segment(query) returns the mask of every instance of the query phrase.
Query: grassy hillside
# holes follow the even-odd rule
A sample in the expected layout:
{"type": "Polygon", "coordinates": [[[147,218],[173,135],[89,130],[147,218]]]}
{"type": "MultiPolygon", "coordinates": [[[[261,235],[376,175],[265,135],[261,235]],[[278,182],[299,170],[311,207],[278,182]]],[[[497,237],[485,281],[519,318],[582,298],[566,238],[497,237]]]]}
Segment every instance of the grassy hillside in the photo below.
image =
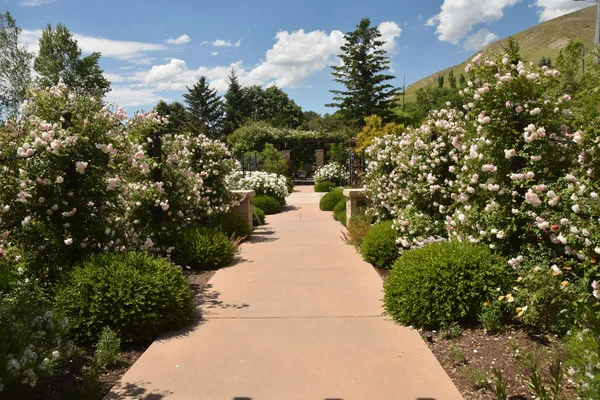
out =
{"type": "MultiPolygon", "coordinates": [[[[551,20],[550,20],[513,35],[519,44],[522,57],[527,61],[538,63],[542,56],[550,57],[554,64],[561,48],[565,46],[570,39],[580,38],[588,51],[593,49],[593,40],[595,29],[596,7],[592,6],[551,20]]],[[[416,101],[416,92],[419,88],[437,84],[437,79],[439,75],[447,76],[452,69],[457,78],[464,72],[464,68],[471,56],[461,64],[448,68],[431,75],[412,84],[406,90],[406,102],[416,101]]],[[[492,55],[500,52],[506,41],[505,38],[486,46],[481,52],[492,55]]]]}

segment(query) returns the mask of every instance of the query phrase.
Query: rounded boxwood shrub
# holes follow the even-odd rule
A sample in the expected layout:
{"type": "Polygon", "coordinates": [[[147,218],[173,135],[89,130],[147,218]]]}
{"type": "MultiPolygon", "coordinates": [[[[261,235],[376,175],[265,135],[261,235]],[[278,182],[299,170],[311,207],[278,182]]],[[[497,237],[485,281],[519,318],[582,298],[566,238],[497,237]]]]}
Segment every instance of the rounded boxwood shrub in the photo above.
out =
{"type": "Polygon", "coordinates": [[[295,186],[295,184],[292,178],[290,177],[286,177],[286,185],[289,193],[291,194],[295,186]]]}
{"type": "Polygon", "coordinates": [[[513,271],[508,267],[507,260],[492,253],[487,246],[455,242],[432,243],[419,249],[405,251],[395,264],[384,285],[384,309],[398,322],[418,328],[437,328],[441,323],[468,322],[475,321],[484,301],[491,301],[500,294],[506,293],[514,280],[513,271]]]}
{"type": "Polygon", "coordinates": [[[279,200],[274,197],[267,195],[256,195],[253,199],[254,206],[259,208],[267,215],[276,214],[280,212],[282,205],[279,200]]]}
{"type": "Polygon", "coordinates": [[[260,226],[265,224],[265,214],[263,210],[262,209],[255,206],[254,208],[253,217],[253,226],[260,226]]]}
{"type": "Polygon", "coordinates": [[[124,342],[138,342],[153,339],[163,332],[181,327],[190,321],[194,311],[192,300],[193,294],[179,267],[173,265],[165,259],[155,257],[145,252],[98,254],[78,264],[67,276],[58,288],[55,298],[57,308],[65,314],[69,321],[72,333],[77,341],[87,344],[94,343],[104,328],[108,327],[115,331],[124,342]]]}
{"type": "Polygon", "coordinates": [[[345,199],[341,188],[335,188],[323,196],[320,201],[319,206],[321,210],[326,211],[333,211],[335,207],[340,201],[340,200],[345,199]]]}
{"type": "Polygon", "coordinates": [[[194,227],[189,227],[182,230],[175,243],[175,247],[171,254],[174,261],[181,265],[189,266],[194,269],[207,270],[217,269],[226,265],[233,259],[234,253],[233,245],[227,236],[223,233],[215,229],[194,227]]]}
{"type": "Polygon", "coordinates": [[[335,189],[336,185],[330,181],[322,181],[316,184],[315,183],[314,190],[316,192],[330,192],[334,187],[335,189]]]}
{"type": "Polygon", "coordinates": [[[392,227],[392,221],[385,221],[375,224],[364,238],[361,245],[361,253],[364,260],[376,267],[390,269],[395,261],[399,256],[399,250],[396,242],[398,235],[397,231],[392,227]]]}
{"type": "Polygon", "coordinates": [[[228,237],[234,236],[242,238],[250,236],[251,231],[246,220],[238,215],[231,213],[226,213],[224,214],[218,214],[211,217],[210,222],[211,227],[220,231],[224,233],[228,237]]]}
{"type": "Polygon", "coordinates": [[[334,218],[335,220],[340,222],[342,225],[346,226],[346,199],[344,196],[344,198],[340,200],[337,204],[334,209],[334,218]]]}

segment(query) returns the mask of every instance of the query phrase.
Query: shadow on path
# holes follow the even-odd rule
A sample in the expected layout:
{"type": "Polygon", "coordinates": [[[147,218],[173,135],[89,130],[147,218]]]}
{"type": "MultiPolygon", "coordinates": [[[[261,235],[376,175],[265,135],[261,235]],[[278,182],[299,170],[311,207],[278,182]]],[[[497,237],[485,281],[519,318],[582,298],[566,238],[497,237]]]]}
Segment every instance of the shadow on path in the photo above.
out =
{"type": "Polygon", "coordinates": [[[144,386],[150,385],[150,382],[139,381],[134,383],[125,382],[115,385],[111,391],[104,398],[104,400],[114,400],[126,398],[132,398],[134,397],[138,399],[149,400],[160,400],[174,393],[169,391],[152,390],[150,393],[144,386]]]}

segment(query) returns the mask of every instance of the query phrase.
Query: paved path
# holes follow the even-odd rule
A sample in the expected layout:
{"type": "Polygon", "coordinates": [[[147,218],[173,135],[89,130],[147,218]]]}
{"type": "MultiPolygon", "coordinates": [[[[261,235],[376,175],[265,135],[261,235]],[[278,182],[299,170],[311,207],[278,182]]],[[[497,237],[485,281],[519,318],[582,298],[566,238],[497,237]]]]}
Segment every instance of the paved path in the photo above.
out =
{"type": "Polygon", "coordinates": [[[332,219],[331,213],[318,210],[319,195],[312,192],[312,187],[299,187],[288,200],[288,211],[267,218],[268,225],[257,230],[249,243],[243,244],[239,262],[216,273],[207,286],[202,309],[205,321],[194,329],[156,342],[144,353],[106,398],[116,399],[257,400],[461,400],[461,396],[417,332],[397,325],[381,315],[382,282],[371,266],[363,262],[353,247],[344,244],[340,238],[341,225],[332,219]]]}

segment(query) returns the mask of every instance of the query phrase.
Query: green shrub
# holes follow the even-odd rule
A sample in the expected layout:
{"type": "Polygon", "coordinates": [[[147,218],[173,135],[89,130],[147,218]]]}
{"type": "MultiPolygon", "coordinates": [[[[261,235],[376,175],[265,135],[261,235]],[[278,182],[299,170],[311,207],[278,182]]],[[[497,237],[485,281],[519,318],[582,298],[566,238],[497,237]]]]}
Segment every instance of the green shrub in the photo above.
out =
{"type": "Polygon", "coordinates": [[[259,208],[264,211],[265,215],[278,214],[281,210],[282,204],[275,198],[271,196],[265,195],[256,195],[253,199],[254,206],[259,208]]]}
{"type": "Polygon", "coordinates": [[[335,188],[323,196],[320,201],[319,206],[321,210],[326,211],[333,211],[335,207],[340,201],[340,200],[345,199],[341,188],[335,188]]]}
{"type": "Polygon", "coordinates": [[[101,333],[96,348],[92,362],[92,368],[96,371],[104,370],[106,368],[117,360],[119,353],[121,341],[117,333],[108,327],[105,327],[101,333]]]}
{"type": "Polygon", "coordinates": [[[385,221],[374,225],[363,240],[361,246],[361,253],[364,260],[379,268],[385,268],[390,269],[395,260],[399,257],[399,250],[396,241],[398,236],[397,232],[392,226],[392,221],[385,221]]]}
{"type": "Polygon", "coordinates": [[[253,217],[253,226],[260,226],[265,224],[265,214],[263,210],[262,209],[255,206],[254,208],[253,217]]]}
{"type": "Polygon", "coordinates": [[[72,333],[79,342],[90,344],[96,341],[105,327],[109,327],[125,342],[138,342],[153,339],[163,332],[181,327],[188,323],[193,315],[192,292],[179,267],[173,265],[164,259],[155,257],[145,252],[97,254],[76,266],[61,284],[55,298],[57,307],[68,317],[72,333]]]}
{"type": "Polygon", "coordinates": [[[316,184],[315,183],[314,190],[316,192],[330,192],[334,187],[335,189],[336,185],[330,181],[323,181],[316,184]]]}
{"type": "Polygon", "coordinates": [[[63,361],[71,357],[75,350],[75,346],[68,338],[68,327],[69,321],[56,309],[38,284],[18,284],[9,292],[0,294],[0,388],[0,398],[10,399],[29,398],[24,390],[41,385],[63,361]]]}
{"type": "Polygon", "coordinates": [[[574,328],[565,338],[564,343],[564,347],[567,357],[565,364],[573,372],[572,379],[581,385],[581,391],[585,399],[596,400],[600,400],[600,337],[598,330],[591,327],[587,328],[574,328]]]}
{"type": "Polygon", "coordinates": [[[189,227],[181,231],[177,239],[175,247],[171,255],[174,261],[181,265],[189,266],[194,269],[208,270],[221,268],[226,265],[233,259],[234,253],[233,245],[227,236],[221,232],[214,229],[193,227],[189,227]]]}
{"type": "Polygon", "coordinates": [[[339,222],[343,225],[346,226],[346,199],[344,196],[344,198],[340,200],[337,204],[334,209],[334,219],[339,222]]]}
{"type": "Polygon", "coordinates": [[[292,193],[293,190],[296,185],[294,182],[294,180],[288,176],[286,176],[285,179],[285,183],[287,187],[288,191],[288,193],[292,193]]]}
{"type": "Polygon", "coordinates": [[[228,237],[234,236],[237,238],[250,237],[251,231],[246,220],[238,215],[231,213],[227,213],[225,214],[218,214],[211,217],[210,223],[211,227],[224,233],[228,237]]]}
{"type": "Polygon", "coordinates": [[[418,328],[437,328],[441,323],[466,322],[474,321],[481,310],[483,302],[498,297],[497,287],[504,294],[514,280],[513,272],[507,265],[507,260],[491,253],[487,246],[454,242],[432,243],[419,249],[405,251],[394,265],[390,275],[384,284],[384,309],[397,321],[406,325],[412,325],[418,328]]]}

